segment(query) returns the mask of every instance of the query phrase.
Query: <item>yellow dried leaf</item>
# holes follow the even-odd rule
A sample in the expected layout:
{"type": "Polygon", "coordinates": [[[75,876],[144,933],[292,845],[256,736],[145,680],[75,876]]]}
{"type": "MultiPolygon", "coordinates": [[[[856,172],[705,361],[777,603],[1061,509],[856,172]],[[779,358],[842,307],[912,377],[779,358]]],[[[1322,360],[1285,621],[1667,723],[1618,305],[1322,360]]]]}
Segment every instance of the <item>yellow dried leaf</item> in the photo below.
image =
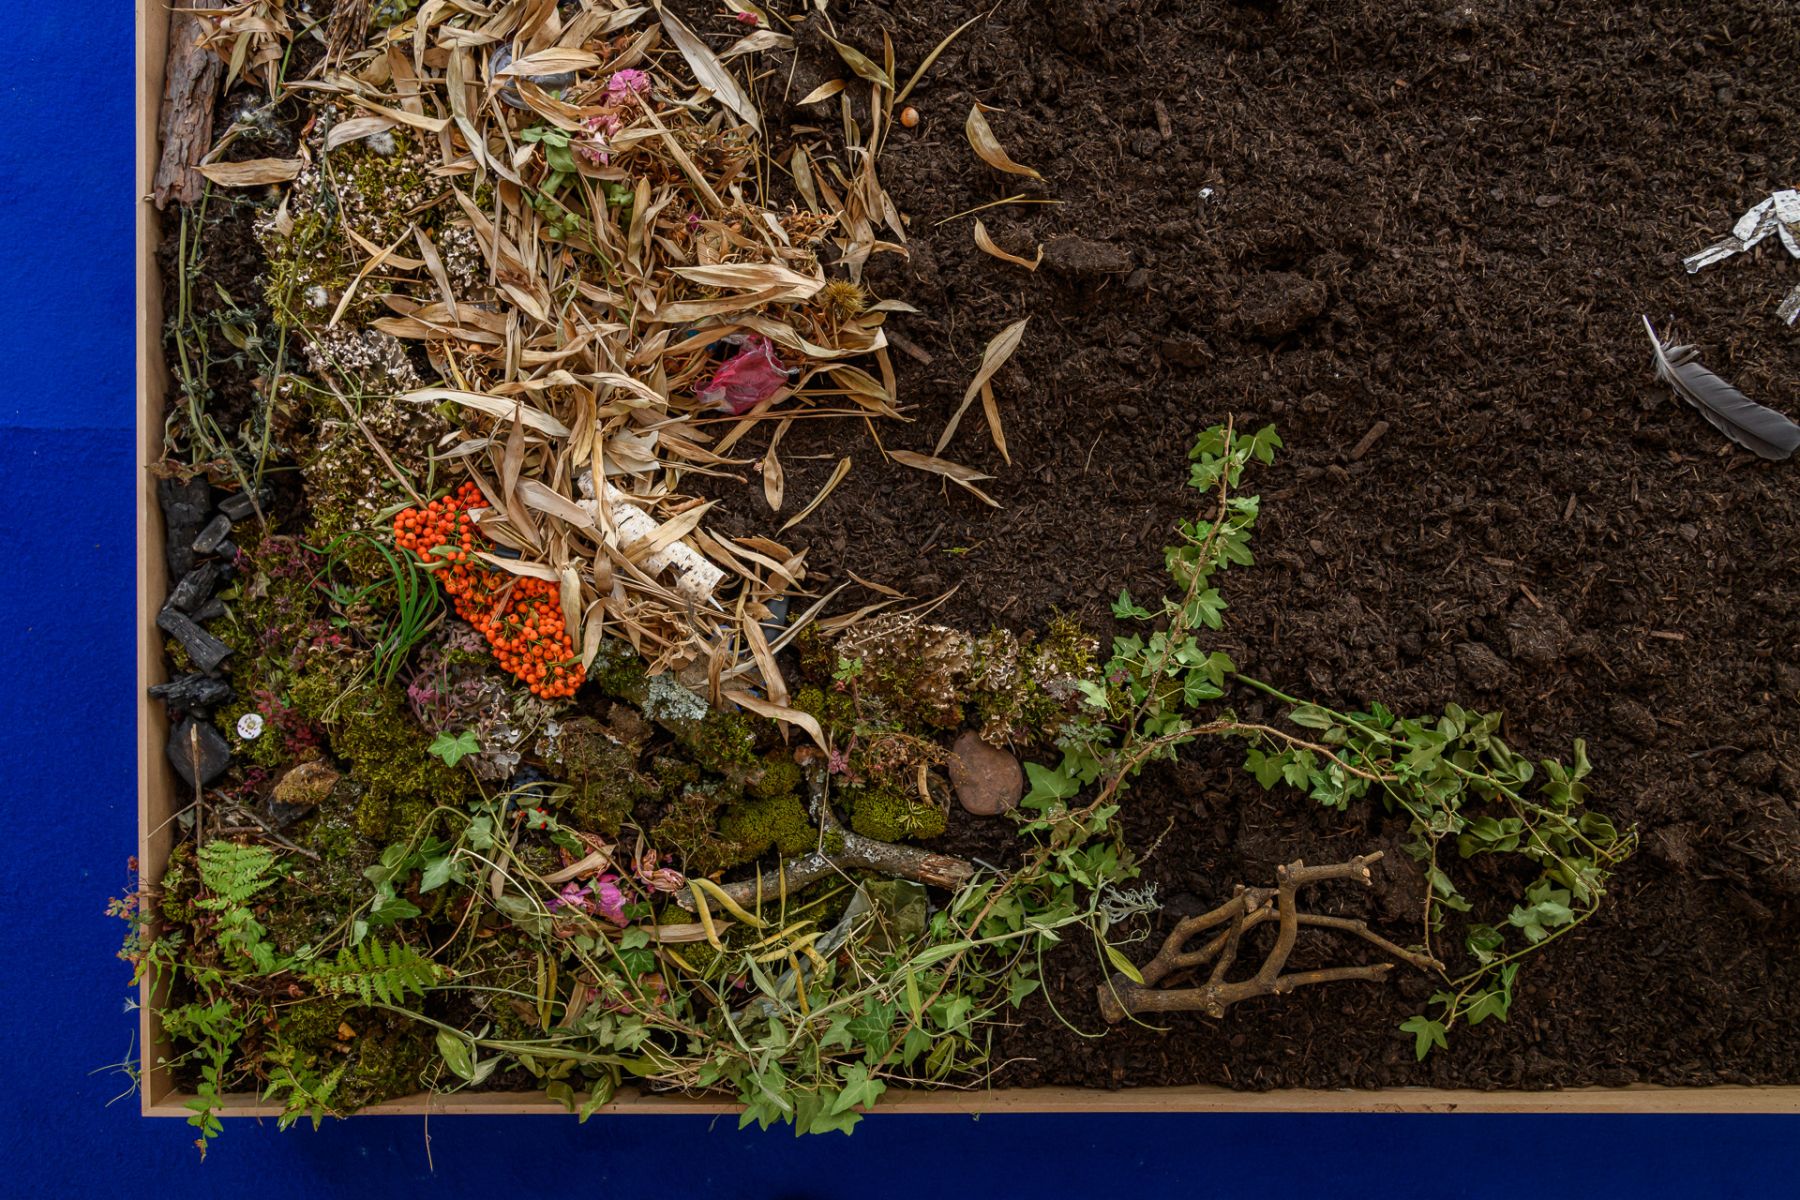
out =
{"type": "Polygon", "coordinates": [[[998,503],[974,485],[975,481],[989,480],[995,477],[940,458],[903,450],[893,450],[888,452],[890,458],[904,465],[939,475],[964,488],[989,505],[998,508],[998,503]]]}
{"type": "Polygon", "coordinates": [[[972,108],[965,124],[967,137],[978,156],[985,162],[1003,172],[1028,176],[1041,179],[1039,171],[1013,161],[1001,146],[983,114],[984,106],[977,102],[972,108]]]}
{"type": "Polygon", "coordinates": [[[780,722],[797,726],[807,733],[821,749],[830,751],[823,732],[816,719],[806,712],[760,698],[740,689],[728,689],[723,693],[724,698],[758,715],[780,722]]]}
{"type": "Polygon", "coordinates": [[[964,414],[984,386],[1017,349],[1030,318],[1026,317],[1014,322],[1006,327],[990,341],[984,351],[982,362],[974,378],[966,391],[961,403],[938,440],[933,452],[940,454],[953,437],[964,414]]]}
{"type": "Polygon", "coordinates": [[[662,26],[683,56],[699,83],[760,134],[762,126],[755,106],[728,70],[704,42],[676,17],[661,7],[659,2],[657,9],[662,26]]]}
{"type": "Polygon", "coordinates": [[[839,462],[822,488],[804,508],[785,523],[778,532],[783,532],[801,522],[819,506],[851,470],[852,459],[848,455],[839,462]]]}
{"type": "Polygon", "coordinates": [[[246,187],[271,184],[289,181],[297,177],[304,163],[298,159],[277,159],[265,158],[239,162],[206,164],[199,168],[201,174],[213,183],[226,187],[246,187]]]}
{"type": "Polygon", "coordinates": [[[1044,253],[1042,243],[1038,247],[1036,256],[1030,260],[1002,249],[992,240],[982,221],[978,217],[973,224],[973,234],[976,245],[985,252],[996,258],[1021,266],[1030,271],[1035,271],[1041,263],[1044,253]]]}
{"type": "Polygon", "coordinates": [[[824,101],[842,92],[847,85],[847,81],[840,79],[834,79],[821,84],[796,103],[803,105],[808,105],[824,101]]]}

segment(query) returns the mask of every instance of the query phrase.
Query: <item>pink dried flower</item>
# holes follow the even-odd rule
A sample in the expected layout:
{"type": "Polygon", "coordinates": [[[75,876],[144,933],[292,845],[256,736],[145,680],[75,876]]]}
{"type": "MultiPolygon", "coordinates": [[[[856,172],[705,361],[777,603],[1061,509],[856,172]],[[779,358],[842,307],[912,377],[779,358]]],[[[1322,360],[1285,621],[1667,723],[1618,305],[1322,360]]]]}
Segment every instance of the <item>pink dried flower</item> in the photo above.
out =
{"type": "Polygon", "coordinates": [[[586,912],[593,912],[593,904],[586,890],[581,884],[571,881],[565,885],[561,893],[549,901],[547,907],[552,913],[565,908],[573,908],[586,912]]]}
{"type": "Polygon", "coordinates": [[[652,890],[667,893],[674,893],[686,886],[685,878],[680,872],[670,868],[658,866],[660,857],[657,851],[650,849],[634,864],[634,874],[644,885],[652,890]]]}
{"type": "Polygon", "coordinates": [[[592,884],[591,889],[596,901],[591,911],[596,911],[602,916],[616,924],[622,926],[627,923],[624,913],[625,895],[617,885],[617,876],[609,873],[601,876],[592,884]]]}
{"type": "Polygon", "coordinates": [[[726,362],[707,385],[695,392],[704,407],[718,409],[740,416],[790,383],[789,373],[776,356],[773,345],[765,336],[752,334],[732,336],[724,340],[742,345],[738,353],[726,362]]]}
{"type": "Polygon", "coordinates": [[[608,80],[606,90],[608,103],[617,103],[626,97],[639,95],[649,90],[651,86],[651,78],[647,72],[640,69],[627,68],[615,72],[608,80]]]}
{"type": "Polygon", "coordinates": [[[760,19],[756,13],[740,11],[736,15],[736,20],[741,23],[753,26],[760,25],[760,19]]]}

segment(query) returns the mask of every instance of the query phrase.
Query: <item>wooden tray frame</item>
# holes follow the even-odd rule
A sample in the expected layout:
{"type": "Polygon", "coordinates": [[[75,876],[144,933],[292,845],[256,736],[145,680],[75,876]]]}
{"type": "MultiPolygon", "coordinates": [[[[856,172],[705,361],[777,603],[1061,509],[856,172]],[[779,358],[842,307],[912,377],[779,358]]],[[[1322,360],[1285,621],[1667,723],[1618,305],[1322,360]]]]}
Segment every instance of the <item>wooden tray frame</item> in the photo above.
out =
{"type": "MultiPolygon", "coordinates": [[[[136,411],[140,473],[137,489],[137,557],[138,857],[142,879],[159,879],[172,847],[172,816],[178,807],[175,778],[164,754],[168,725],[162,708],[145,690],[165,678],[161,634],[154,621],[166,592],[162,521],[149,466],[160,459],[168,375],[161,351],[162,308],[156,260],[159,215],[147,199],[157,160],[157,137],[169,19],[163,0],[137,0],[137,368],[136,411]]],[[[876,1111],[924,1113],[1222,1112],[1800,1113],[1800,1086],[1673,1088],[1644,1085],[1537,1092],[1402,1088],[1374,1090],[1283,1090],[1251,1092],[1199,1085],[1104,1091],[1065,1087],[963,1091],[891,1091],[876,1111]]],[[[140,991],[141,1111],[147,1117],[189,1117],[188,1100],[157,1061],[168,1049],[149,983],[140,991]]],[[[562,1106],[536,1093],[460,1094],[448,1097],[423,1093],[363,1109],[372,1114],[564,1114],[562,1106]]],[[[733,1102],[647,1094],[623,1088],[617,1099],[599,1111],[622,1114],[718,1114],[738,1111],[733,1102]]],[[[225,1096],[223,1116],[272,1117],[281,1109],[249,1092],[225,1096]]]]}

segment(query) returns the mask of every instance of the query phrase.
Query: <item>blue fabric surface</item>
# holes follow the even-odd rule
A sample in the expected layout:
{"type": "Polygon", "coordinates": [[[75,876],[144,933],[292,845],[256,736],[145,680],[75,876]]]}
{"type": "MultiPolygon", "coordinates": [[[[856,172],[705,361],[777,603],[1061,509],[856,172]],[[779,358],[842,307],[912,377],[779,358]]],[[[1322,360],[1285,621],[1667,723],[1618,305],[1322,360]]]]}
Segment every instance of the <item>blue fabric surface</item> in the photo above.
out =
{"type": "Polygon", "coordinates": [[[0,307],[6,377],[0,396],[0,478],[6,482],[9,547],[0,576],[10,674],[0,726],[7,801],[0,899],[0,1195],[82,1197],[150,1188],[159,1197],[393,1195],[406,1183],[432,1195],[631,1195],[867,1198],[968,1195],[1267,1197],[1278,1190],[1335,1197],[1793,1196],[1800,1120],[1768,1118],[1305,1117],[873,1118],[849,1139],[735,1132],[733,1121],[696,1118],[599,1119],[582,1128],[565,1119],[364,1119],[278,1135],[272,1125],[233,1121],[202,1166],[180,1121],[144,1121],[121,1076],[102,1068],[131,1054],[135,1018],[123,1010],[127,969],[113,957],[122,927],[102,915],[107,898],[124,890],[134,831],[132,319],[132,56],[130,16],[124,5],[45,0],[8,8],[9,36],[0,40],[0,217],[8,258],[0,307]]]}

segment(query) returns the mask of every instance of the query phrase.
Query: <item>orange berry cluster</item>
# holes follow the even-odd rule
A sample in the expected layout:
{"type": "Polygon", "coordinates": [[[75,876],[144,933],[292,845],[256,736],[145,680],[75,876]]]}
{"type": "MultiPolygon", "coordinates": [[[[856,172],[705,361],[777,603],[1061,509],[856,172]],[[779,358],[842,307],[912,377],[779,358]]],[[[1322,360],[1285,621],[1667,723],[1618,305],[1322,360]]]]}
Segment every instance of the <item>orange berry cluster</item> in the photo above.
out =
{"type": "Polygon", "coordinates": [[[408,508],[394,517],[395,542],[428,563],[447,564],[436,572],[459,615],[485,636],[501,666],[526,684],[535,695],[548,700],[573,695],[583,681],[583,672],[564,622],[557,583],[487,568],[474,554],[482,539],[469,513],[488,504],[475,484],[467,481],[455,492],[419,508],[408,508]]]}

